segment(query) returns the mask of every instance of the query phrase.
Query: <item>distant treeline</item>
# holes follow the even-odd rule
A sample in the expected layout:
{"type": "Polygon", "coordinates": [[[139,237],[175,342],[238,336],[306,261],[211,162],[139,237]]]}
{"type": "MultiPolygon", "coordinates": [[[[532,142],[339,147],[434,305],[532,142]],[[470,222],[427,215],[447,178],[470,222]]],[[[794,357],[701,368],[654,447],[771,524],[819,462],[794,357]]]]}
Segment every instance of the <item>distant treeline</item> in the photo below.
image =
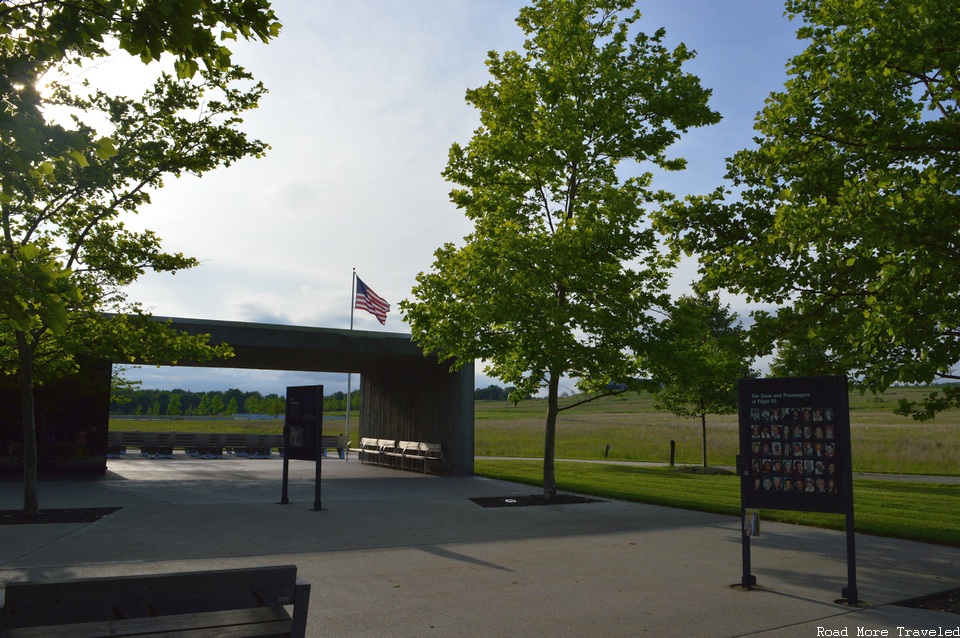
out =
{"type": "MultiPolygon", "coordinates": [[[[266,414],[277,416],[285,414],[285,397],[277,394],[263,395],[258,391],[246,392],[236,389],[224,391],[194,392],[182,389],[164,390],[154,390],[115,388],[111,398],[111,414],[133,416],[206,416],[244,414],[266,414]]],[[[486,388],[476,388],[474,400],[506,401],[512,389],[491,385],[486,388]]],[[[329,412],[346,410],[346,393],[339,391],[324,397],[324,411],[329,412]]],[[[351,393],[351,409],[359,410],[359,390],[351,393]]]]}
{"type": "MultiPolygon", "coordinates": [[[[194,392],[181,389],[163,390],[122,389],[114,388],[111,399],[111,415],[152,416],[231,416],[235,414],[265,414],[277,416],[285,414],[285,397],[277,394],[263,395],[258,391],[246,392],[236,389],[224,391],[194,392]]],[[[339,391],[324,397],[324,411],[344,411],[346,407],[346,393],[339,391]]],[[[359,409],[359,392],[355,390],[352,394],[352,409],[359,409]]]]}
{"type": "MultiPolygon", "coordinates": [[[[500,401],[504,401],[508,400],[509,394],[516,389],[513,387],[502,388],[495,385],[491,385],[486,388],[479,388],[475,389],[475,400],[500,401]]],[[[530,395],[525,398],[529,399],[530,395]]]]}

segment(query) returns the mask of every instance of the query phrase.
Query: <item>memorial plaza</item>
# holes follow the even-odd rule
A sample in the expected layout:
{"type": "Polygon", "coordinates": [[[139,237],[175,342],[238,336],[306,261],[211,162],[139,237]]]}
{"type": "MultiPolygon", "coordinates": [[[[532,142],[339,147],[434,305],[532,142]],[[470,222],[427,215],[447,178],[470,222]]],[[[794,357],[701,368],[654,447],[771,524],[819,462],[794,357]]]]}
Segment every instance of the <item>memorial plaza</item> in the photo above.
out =
{"type": "MultiPolygon", "coordinates": [[[[0,525],[0,582],[173,572],[238,567],[293,564],[312,587],[307,627],[308,636],[734,636],[809,637],[825,635],[960,636],[960,615],[893,604],[960,587],[960,549],[857,535],[857,585],[862,604],[854,609],[837,602],[848,579],[844,532],[765,522],[751,544],[756,590],[742,590],[740,518],[609,500],[562,505],[482,507],[470,499],[536,494],[536,488],[478,477],[430,475],[328,457],[321,462],[320,510],[315,510],[315,465],[308,461],[290,461],[288,504],[281,504],[282,459],[201,459],[179,456],[173,459],[110,459],[106,475],[90,480],[41,480],[41,508],[121,508],[94,523],[0,525]]],[[[0,481],[0,509],[18,509],[22,503],[22,484],[16,480],[0,481]]]]}

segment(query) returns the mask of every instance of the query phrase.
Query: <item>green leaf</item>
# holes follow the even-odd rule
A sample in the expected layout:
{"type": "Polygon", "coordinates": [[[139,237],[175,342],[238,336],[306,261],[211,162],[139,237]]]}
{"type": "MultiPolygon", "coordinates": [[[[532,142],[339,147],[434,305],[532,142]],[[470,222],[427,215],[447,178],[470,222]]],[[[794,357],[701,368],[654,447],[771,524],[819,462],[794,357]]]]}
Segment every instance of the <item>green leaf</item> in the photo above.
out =
{"type": "Polygon", "coordinates": [[[95,151],[98,158],[105,160],[115,156],[119,152],[114,142],[114,140],[109,137],[101,137],[96,142],[96,149],[95,151]]]}
{"type": "Polygon", "coordinates": [[[81,151],[75,150],[70,150],[68,154],[79,166],[84,167],[90,166],[86,157],[81,151]]]}

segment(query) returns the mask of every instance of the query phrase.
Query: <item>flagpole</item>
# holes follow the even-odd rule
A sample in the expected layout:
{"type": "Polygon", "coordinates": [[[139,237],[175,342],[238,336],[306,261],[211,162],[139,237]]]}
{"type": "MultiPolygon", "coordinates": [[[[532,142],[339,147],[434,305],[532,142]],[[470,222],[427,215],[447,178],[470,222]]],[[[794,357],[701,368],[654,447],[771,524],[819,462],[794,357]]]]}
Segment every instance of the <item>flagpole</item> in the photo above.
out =
{"type": "MultiPolygon", "coordinates": [[[[349,441],[350,435],[350,418],[351,396],[351,388],[352,374],[348,370],[346,405],[345,422],[346,436],[349,441]]],[[[350,308],[350,330],[353,331],[355,302],[356,278],[355,267],[352,274],[350,308]]]]}

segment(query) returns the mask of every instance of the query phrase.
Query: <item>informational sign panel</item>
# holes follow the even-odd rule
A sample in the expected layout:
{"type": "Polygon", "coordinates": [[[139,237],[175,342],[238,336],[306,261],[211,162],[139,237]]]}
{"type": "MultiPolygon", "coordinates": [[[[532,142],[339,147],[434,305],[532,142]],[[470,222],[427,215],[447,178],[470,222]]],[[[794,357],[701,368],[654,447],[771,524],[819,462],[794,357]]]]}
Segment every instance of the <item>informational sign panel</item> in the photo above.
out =
{"type": "Polygon", "coordinates": [[[840,376],[782,379],[743,379],[739,387],[740,448],[741,480],[746,480],[743,507],[837,513],[852,511],[852,479],[847,378],[840,376]]]}
{"type": "Polygon", "coordinates": [[[749,589],[757,585],[751,568],[750,538],[759,534],[759,510],[763,508],[846,514],[848,585],[842,591],[843,598],[853,607],[859,602],[856,580],[855,544],[849,411],[847,378],[842,376],[775,379],[742,379],[739,384],[739,415],[740,453],[736,461],[740,477],[743,520],[742,550],[743,558],[742,587],[749,589]]]}
{"type": "Polygon", "coordinates": [[[319,444],[322,428],[323,385],[313,386],[287,387],[286,412],[284,429],[285,445],[285,457],[290,459],[311,460],[318,460],[319,444]]]}
{"type": "Polygon", "coordinates": [[[284,431],[284,455],[281,504],[289,504],[288,492],[289,476],[289,463],[290,459],[309,460],[315,461],[315,491],[314,510],[321,511],[321,454],[323,385],[311,386],[287,387],[286,409],[284,431]]]}

